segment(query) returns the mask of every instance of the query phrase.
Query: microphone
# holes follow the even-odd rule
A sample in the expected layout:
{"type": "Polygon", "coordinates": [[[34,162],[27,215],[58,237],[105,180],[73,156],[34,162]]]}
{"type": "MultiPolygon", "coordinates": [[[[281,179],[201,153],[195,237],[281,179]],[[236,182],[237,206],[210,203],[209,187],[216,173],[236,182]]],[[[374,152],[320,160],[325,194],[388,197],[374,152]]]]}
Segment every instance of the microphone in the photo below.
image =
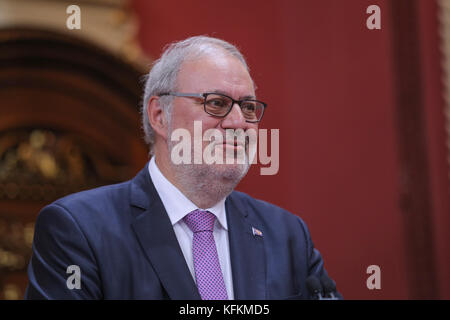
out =
{"type": "Polygon", "coordinates": [[[310,293],[313,298],[313,300],[323,300],[323,295],[322,297],[323,290],[322,285],[318,278],[315,276],[311,276],[306,279],[306,285],[310,293]]]}
{"type": "Polygon", "coordinates": [[[339,298],[335,295],[336,289],[336,285],[334,281],[330,278],[324,274],[323,273],[320,279],[320,280],[324,289],[324,297],[329,300],[338,300],[339,298]]]}
{"type": "Polygon", "coordinates": [[[319,280],[316,276],[312,276],[308,277],[306,281],[306,285],[311,295],[313,300],[341,300],[336,294],[336,285],[334,281],[324,274],[323,274],[319,280]]]}

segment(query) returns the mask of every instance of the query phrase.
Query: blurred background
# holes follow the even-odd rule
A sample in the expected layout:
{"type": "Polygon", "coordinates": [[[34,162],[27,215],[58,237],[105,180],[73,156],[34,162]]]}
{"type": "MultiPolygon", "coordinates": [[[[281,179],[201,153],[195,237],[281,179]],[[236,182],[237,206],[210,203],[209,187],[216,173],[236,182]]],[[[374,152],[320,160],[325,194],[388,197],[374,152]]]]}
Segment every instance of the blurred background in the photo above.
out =
{"type": "Polygon", "coordinates": [[[22,299],[27,281],[26,268],[29,261],[35,218],[43,206],[68,193],[126,180],[134,176],[147,162],[147,146],[143,143],[139,112],[143,76],[168,43],[201,34],[222,38],[238,46],[246,56],[258,88],[257,96],[269,104],[261,128],[280,130],[280,168],[275,176],[260,176],[259,165],[253,167],[238,189],[287,209],[303,218],[310,229],[314,243],[325,259],[325,267],[346,299],[450,299],[450,74],[450,0],[319,0],[244,1],[108,0],[0,0],[0,299],[22,299]],[[74,3],[81,8],[81,29],[68,30],[66,8],[74,3]],[[381,29],[369,30],[366,25],[369,5],[378,5],[381,15],[381,29]],[[381,288],[369,290],[367,267],[378,265],[381,271],[381,288]]]}

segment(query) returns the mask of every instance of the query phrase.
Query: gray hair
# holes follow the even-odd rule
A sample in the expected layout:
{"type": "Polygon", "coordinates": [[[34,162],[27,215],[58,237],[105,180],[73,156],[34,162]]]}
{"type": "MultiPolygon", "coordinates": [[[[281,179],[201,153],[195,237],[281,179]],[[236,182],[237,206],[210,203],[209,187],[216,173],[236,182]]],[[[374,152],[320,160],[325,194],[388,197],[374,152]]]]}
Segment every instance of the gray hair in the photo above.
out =
{"type": "MultiPolygon", "coordinates": [[[[155,140],[155,133],[149,122],[147,111],[148,103],[151,97],[164,93],[176,90],[177,80],[178,73],[183,62],[189,59],[194,59],[201,56],[215,53],[219,50],[232,55],[240,60],[249,72],[249,69],[244,57],[235,46],[221,39],[205,36],[196,36],[177,42],[175,42],[167,46],[159,59],[155,61],[148,75],[144,78],[145,86],[143,100],[141,108],[143,129],[145,134],[144,138],[146,143],[150,145],[150,154],[153,154],[153,147],[155,140]]],[[[170,124],[171,111],[173,96],[160,96],[159,102],[165,113],[166,117],[170,124]]]]}

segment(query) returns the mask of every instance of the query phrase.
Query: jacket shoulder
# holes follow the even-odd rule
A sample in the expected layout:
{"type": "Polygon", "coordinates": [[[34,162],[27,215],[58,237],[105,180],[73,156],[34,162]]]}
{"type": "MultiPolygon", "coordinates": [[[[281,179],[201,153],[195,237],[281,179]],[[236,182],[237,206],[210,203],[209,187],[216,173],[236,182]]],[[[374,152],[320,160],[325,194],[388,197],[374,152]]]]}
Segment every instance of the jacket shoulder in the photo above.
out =
{"type": "Polygon", "coordinates": [[[118,196],[126,194],[128,192],[128,188],[130,181],[126,181],[121,183],[109,185],[102,186],[95,188],[81,191],[67,195],[54,201],[52,204],[57,204],[64,207],[70,207],[78,205],[81,203],[88,204],[97,204],[103,201],[110,201],[118,196]]]}
{"type": "MultiPolygon", "coordinates": [[[[115,218],[119,213],[125,211],[129,204],[129,181],[117,184],[108,185],[71,194],[56,200],[42,209],[39,215],[45,212],[52,208],[56,209],[61,208],[69,214],[76,221],[81,224],[88,223],[95,223],[96,220],[99,224],[106,219],[110,220],[115,218]]],[[[59,212],[58,210],[49,210],[51,212],[59,212]]]]}

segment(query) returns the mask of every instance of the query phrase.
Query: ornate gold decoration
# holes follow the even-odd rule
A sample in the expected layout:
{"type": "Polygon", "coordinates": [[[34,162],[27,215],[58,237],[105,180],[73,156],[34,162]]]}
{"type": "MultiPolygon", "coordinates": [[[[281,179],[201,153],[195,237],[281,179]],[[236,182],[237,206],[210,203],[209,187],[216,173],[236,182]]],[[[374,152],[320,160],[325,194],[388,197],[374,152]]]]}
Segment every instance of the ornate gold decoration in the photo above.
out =
{"type": "Polygon", "coordinates": [[[3,296],[5,300],[17,300],[22,298],[21,290],[20,289],[17,285],[11,283],[7,283],[3,288],[3,296]]]}
{"type": "Polygon", "coordinates": [[[30,257],[34,228],[34,223],[23,224],[23,222],[0,219],[0,271],[19,271],[25,269],[30,257]]]}
{"type": "Polygon", "coordinates": [[[67,194],[102,185],[127,180],[132,174],[130,167],[113,163],[92,146],[73,135],[58,133],[48,130],[18,130],[0,134],[0,199],[39,200],[50,201],[67,194]]]}

